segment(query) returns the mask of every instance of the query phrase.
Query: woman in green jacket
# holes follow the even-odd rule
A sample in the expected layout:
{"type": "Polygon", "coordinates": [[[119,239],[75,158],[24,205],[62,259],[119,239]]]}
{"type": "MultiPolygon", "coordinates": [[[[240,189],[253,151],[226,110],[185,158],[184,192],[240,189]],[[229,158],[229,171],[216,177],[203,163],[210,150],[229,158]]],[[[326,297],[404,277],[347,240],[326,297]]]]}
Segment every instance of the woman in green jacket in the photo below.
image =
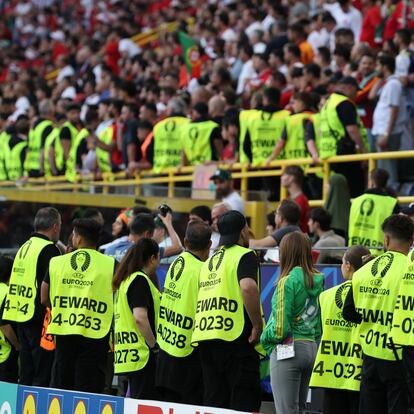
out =
{"type": "Polygon", "coordinates": [[[286,414],[293,414],[302,413],[306,408],[306,400],[308,392],[308,387],[317,350],[317,341],[321,334],[320,313],[318,302],[318,296],[323,290],[323,275],[313,267],[311,252],[311,243],[308,237],[300,232],[293,232],[284,237],[280,246],[280,273],[272,300],[272,312],[266,328],[261,337],[261,342],[266,351],[270,356],[270,372],[272,389],[277,413],[286,414]]]}

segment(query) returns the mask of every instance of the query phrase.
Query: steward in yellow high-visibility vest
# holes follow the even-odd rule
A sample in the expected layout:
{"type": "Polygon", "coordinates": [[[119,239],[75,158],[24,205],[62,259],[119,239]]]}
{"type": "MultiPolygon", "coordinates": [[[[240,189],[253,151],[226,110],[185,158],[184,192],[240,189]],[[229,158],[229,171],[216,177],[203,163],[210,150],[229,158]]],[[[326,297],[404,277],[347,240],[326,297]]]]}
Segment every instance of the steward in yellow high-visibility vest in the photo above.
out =
{"type": "Polygon", "coordinates": [[[71,146],[75,139],[79,131],[78,127],[80,123],[80,109],[79,105],[75,104],[69,104],[66,108],[66,120],[61,127],[59,135],[59,139],[55,139],[55,151],[56,165],[59,169],[59,174],[63,174],[65,172],[66,164],[66,160],[68,159],[71,146]]]}
{"type": "Polygon", "coordinates": [[[382,226],[384,234],[384,247],[387,252],[365,265],[355,273],[352,282],[352,290],[349,291],[345,301],[343,312],[344,319],[360,324],[359,333],[363,354],[360,412],[371,414],[383,411],[384,407],[394,407],[396,412],[407,412],[408,406],[408,393],[404,378],[401,372],[401,362],[396,359],[401,359],[401,349],[397,350],[391,346],[389,338],[393,323],[393,316],[401,283],[407,267],[407,255],[411,246],[414,230],[414,225],[408,217],[397,215],[392,215],[385,220],[382,226]]]}
{"type": "Polygon", "coordinates": [[[343,412],[351,414],[358,414],[359,396],[362,362],[362,350],[358,330],[358,324],[344,320],[342,314],[343,304],[348,292],[352,288],[351,281],[354,272],[358,270],[370,256],[369,250],[362,246],[353,246],[347,250],[343,257],[341,270],[346,282],[325,291],[319,296],[321,311],[322,335],[310,382],[310,387],[320,387],[325,389],[324,396],[324,414],[335,414],[340,406],[343,412]]]}
{"type": "Polygon", "coordinates": [[[60,251],[55,245],[59,238],[61,225],[61,218],[59,213],[56,209],[50,207],[40,209],[37,213],[34,220],[34,232],[31,236],[20,248],[15,257],[6,300],[4,305],[3,320],[16,322],[20,341],[20,364],[19,381],[26,385],[49,386],[53,359],[53,354],[43,351],[40,347],[40,341],[45,313],[45,309],[40,302],[41,283],[48,269],[50,260],[54,257],[60,255],[60,251]]]}
{"type": "MultiPolygon", "coordinates": [[[[16,383],[18,379],[18,341],[15,329],[15,324],[11,323],[2,323],[0,328],[0,381],[16,383]]],[[[6,256],[0,256],[0,309],[3,309],[8,291],[8,285],[13,265],[13,258],[6,256]]]]}
{"type": "Polygon", "coordinates": [[[208,115],[208,106],[203,103],[199,103],[194,106],[192,114],[193,121],[182,125],[180,129],[183,149],[183,165],[197,165],[202,164],[207,161],[218,160],[221,158],[221,154],[223,147],[221,136],[220,127],[218,123],[207,119],[208,115]]]}
{"type": "Polygon", "coordinates": [[[60,130],[60,126],[56,126],[51,132],[45,140],[44,151],[43,169],[45,177],[50,177],[58,174],[58,169],[62,169],[63,164],[58,167],[56,163],[58,161],[55,157],[55,143],[56,139],[59,139],[60,130]]]}
{"type": "Polygon", "coordinates": [[[218,221],[218,227],[220,234],[219,248],[208,261],[203,264],[200,272],[194,332],[192,338],[192,343],[199,346],[204,383],[204,404],[208,406],[218,406],[242,411],[257,412],[260,406],[260,389],[259,356],[254,347],[259,340],[263,327],[259,290],[259,266],[255,253],[247,248],[249,241],[249,232],[245,217],[239,212],[233,210],[221,216],[218,221]]]}
{"type": "Polygon", "coordinates": [[[6,132],[8,131],[4,131],[0,133],[0,181],[5,181],[9,178],[8,177],[6,166],[6,160],[8,159],[9,155],[10,148],[9,147],[9,141],[11,137],[10,133],[6,132]]]}
{"type": "MultiPolygon", "coordinates": [[[[393,213],[397,204],[397,199],[391,196],[383,195],[368,192],[352,200],[349,221],[349,228],[348,232],[349,240],[349,245],[361,245],[369,247],[383,247],[384,235],[381,226],[385,219],[393,213]]],[[[373,249],[373,253],[381,253],[381,249],[377,250],[373,249]]]]}
{"type": "MultiPolygon", "coordinates": [[[[246,163],[250,162],[250,158],[251,154],[249,152],[249,156],[240,148],[244,148],[245,139],[249,129],[250,121],[254,119],[257,115],[260,109],[250,109],[248,110],[242,110],[239,115],[239,125],[240,129],[239,134],[239,141],[240,163],[246,163]]],[[[248,152],[248,147],[247,150],[248,152]]]]}
{"type": "Polygon", "coordinates": [[[95,219],[78,219],[73,222],[72,240],[75,251],[52,259],[47,273],[42,284],[42,292],[41,299],[43,304],[51,308],[51,315],[46,334],[55,334],[55,359],[56,373],[55,384],[57,388],[99,393],[103,391],[105,384],[105,369],[107,356],[109,348],[109,333],[113,318],[113,306],[112,281],[115,268],[115,262],[113,258],[103,255],[96,250],[102,227],[95,219]]]}
{"type": "Polygon", "coordinates": [[[190,120],[183,116],[171,116],[157,123],[154,127],[154,134],[153,138],[154,144],[154,157],[153,170],[155,173],[159,173],[168,168],[180,166],[182,161],[181,157],[182,149],[183,149],[181,137],[181,126],[190,122],[190,120]]]}
{"type": "MultiPolygon", "coordinates": [[[[325,159],[337,155],[343,155],[361,153],[367,152],[368,145],[367,138],[367,133],[358,114],[356,105],[353,101],[356,97],[359,86],[356,80],[351,77],[345,77],[340,80],[336,86],[336,92],[332,93],[326,101],[320,112],[320,135],[318,145],[318,151],[321,159],[325,159]]],[[[347,178],[352,198],[362,194],[364,188],[364,184],[360,178],[362,173],[360,164],[355,162],[350,163],[337,163],[332,166],[333,171],[343,174],[347,178]]]]}
{"type": "Polygon", "coordinates": [[[66,170],[65,175],[67,180],[71,182],[75,182],[78,174],[81,172],[83,159],[88,152],[87,138],[94,133],[99,123],[98,115],[96,111],[90,109],[86,114],[85,118],[85,122],[86,126],[79,132],[72,143],[66,163],[66,170]]]}
{"type": "Polygon", "coordinates": [[[24,165],[24,169],[29,177],[38,177],[44,175],[43,168],[44,152],[45,142],[48,136],[53,131],[53,122],[49,119],[45,119],[40,117],[29,131],[28,140],[28,146],[27,153],[24,165]]]}
{"type": "Polygon", "coordinates": [[[209,225],[201,221],[193,221],[188,224],[184,241],[186,251],[176,258],[169,268],[166,278],[160,305],[157,333],[157,341],[160,347],[157,363],[156,380],[157,388],[161,390],[163,400],[173,401],[181,403],[199,405],[203,403],[203,385],[199,351],[191,345],[191,339],[194,327],[194,320],[196,311],[199,276],[202,265],[209,258],[211,231],[209,225]],[[182,378],[178,382],[177,378],[182,378]]]}
{"type": "Polygon", "coordinates": [[[310,154],[315,163],[319,157],[316,145],[316,139],[317,133],[314,124],[315,115],[312,110],[316,106],[311,95],[307,93],[298,92],[293,95],[292,105],[294,113],[289,115],[286,120],[286,124],[278,141],[272,153],[266,161],[267,165],[280,154],[282,159],[286,159],[307,158],[310,154]]]}
{"type": "Polygon", "coordinates": [[[154,240],[144,237],[131,247],[121,262],[114,278],[113,285],[115,292],[114,345],[115,373],[128,375],[130,393],[132,398],[147,399],[159,399],[155,384],[156,356],[158,349],[156,329],[158,321],[160,306],[160,295],[156,270],[160,261],[158,244],[154,240]],[[138,269],[134,273],[130,274],[130,269],[138,269]]]}

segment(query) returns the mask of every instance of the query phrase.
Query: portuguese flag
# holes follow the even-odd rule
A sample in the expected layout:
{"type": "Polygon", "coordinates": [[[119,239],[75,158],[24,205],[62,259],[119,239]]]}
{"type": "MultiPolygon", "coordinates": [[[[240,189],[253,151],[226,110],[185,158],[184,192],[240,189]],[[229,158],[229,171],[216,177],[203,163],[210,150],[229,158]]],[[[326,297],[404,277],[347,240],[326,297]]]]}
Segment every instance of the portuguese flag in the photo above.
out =
{"type": "Polygon", "coordinates": [[[192,38],[185,33],[181,31],[179,33],[179,40],[182,48],[182,52],[184,61],[187,72],[189,78],[199,78],[201,74],[201,58],[198,43],[192,38]]]}

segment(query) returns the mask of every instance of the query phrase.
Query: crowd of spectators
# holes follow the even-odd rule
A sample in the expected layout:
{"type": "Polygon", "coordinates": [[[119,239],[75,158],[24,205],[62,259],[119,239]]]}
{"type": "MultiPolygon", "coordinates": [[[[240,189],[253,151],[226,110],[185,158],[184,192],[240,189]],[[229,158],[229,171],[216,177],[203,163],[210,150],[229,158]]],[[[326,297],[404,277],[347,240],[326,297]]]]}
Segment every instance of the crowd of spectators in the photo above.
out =
{"type": "MultiPolygon", "coordinates": [[[[27,139],[41,121],[48,120],[52,124],[42,131],[42,159],[48,159],[48,137],[57,127],[65,161],[69,158],[74,139],[65,123],[69,122],[80,131],[83,125],[89,132],[74,153],[77,172],[98,172],[126,170],[131,174],[152,167],[156,156],[151,140],[153,126],[168,116],[185,115],[193,122],[213,121],[217,124],[211,133],[211,156],[202,162],[221,161],[232,163],[241,159],[241,134],[238,114],[240,110],[263,109],[273,112],[284,109],[295,113],[310,110],[317,112],[340,82],[350,88],[350,77],[354,79],[359,90],[353,100],[368,136],[370,151],[411,149],[413,138],[411,115],[414,102],[414,70],[411,29],[414,25],[410,2],[394,1],[377,2],[369,0],[326,2],[299,0],[267,1],[252,0],[182,1],[93,1],[22,0],[1,2],[0,43],[0,108],[1,128],[12,136],[8,144],[10,149],[27,139]],[[193,78],[187,73],[178,31],[185,32],[198,43],[201,64],[199,73],[193,78]],[[178,22],[177,31],[158,30],[156,39],[140,46],[130,38],[136,34],[159,28],[166,22],[178,22]],[[110,154],[110,168],[102,167],[102,151],[110,154]],[[109,140],[101,135],[109,126],[112,132],[109,140]]],[[[391,186],[400,182],[396,161],[383,161],[381,166],[389,172],[391,186]]],[[[41,164],[39,171],[23,169],[18,174],[12,160],[10,178],[48,173],[41,164]]],[[[353,122],[351,111],[339,115],[345,127],[353,122]]],[[[57,160],[50,168],[50,174],[62,174],[62,167],[57,160]]],[[[309,154],[317,162],[318,154],[308,145],[309,154]]],[[[190,162],[187,152],[182,162],[190,162]]],[[[286,139],[286,131],[281,132],[280,138],[286,139]]]]}

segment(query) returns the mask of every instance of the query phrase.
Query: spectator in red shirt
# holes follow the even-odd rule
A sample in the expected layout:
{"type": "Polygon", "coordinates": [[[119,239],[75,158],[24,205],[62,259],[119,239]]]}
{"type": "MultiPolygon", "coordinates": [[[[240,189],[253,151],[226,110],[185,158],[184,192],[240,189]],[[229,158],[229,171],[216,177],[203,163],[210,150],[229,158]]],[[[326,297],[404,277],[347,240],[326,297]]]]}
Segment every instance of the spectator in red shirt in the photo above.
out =
{"type": "Polygon", "coordinates": [[[308,199],[303,192],[302,187],[304,180],[304,175],[303,171],[300,167],[296,166],[289,166],[285,168],[281,177],[281,185],[287,189],[289,195],[288,198],[292,200],[300,207],[301,211],[300,223],[300,227],[303,232],[308,233],[309,229],[308,230],[309,208],[309,204],[308,199]]]}
{"type": "Polygon", "coordinates": [[[381,10],[379,6],[375,0],[366,0],[365,3],[366,8],[364,12],[363,17],[360,39],[360,42],[364,42],[368,43],[371,48],[377,48],[381,45],[375,41],[376,35],[376,31],[378,27],[382,21],[381,10]]]}
{"type": "Polygon", "coordinates": [[[113,31],[109,37],[104,49],[105,62],[112,70],[113,74],[118,75],[119,73],[119,62],[121,55],[119,51],[119,42],[121,38],[118,31],[113,31]]]}

